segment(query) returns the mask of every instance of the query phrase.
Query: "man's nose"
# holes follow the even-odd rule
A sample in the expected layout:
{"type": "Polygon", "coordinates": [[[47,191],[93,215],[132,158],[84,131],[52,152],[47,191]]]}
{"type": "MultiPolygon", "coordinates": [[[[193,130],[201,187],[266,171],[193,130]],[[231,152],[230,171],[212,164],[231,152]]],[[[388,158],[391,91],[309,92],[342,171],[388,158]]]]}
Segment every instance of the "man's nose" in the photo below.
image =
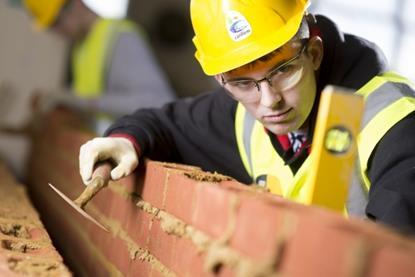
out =
{"type": "Polygon", "coordinates": [[[274,106],[282,100],[282,97],[280,91],[271,86],[267,79],[262,81],[258,83],[261,94],[261,97],[260,104],[266,107],[270,107],[270,108],[274,106]]]}

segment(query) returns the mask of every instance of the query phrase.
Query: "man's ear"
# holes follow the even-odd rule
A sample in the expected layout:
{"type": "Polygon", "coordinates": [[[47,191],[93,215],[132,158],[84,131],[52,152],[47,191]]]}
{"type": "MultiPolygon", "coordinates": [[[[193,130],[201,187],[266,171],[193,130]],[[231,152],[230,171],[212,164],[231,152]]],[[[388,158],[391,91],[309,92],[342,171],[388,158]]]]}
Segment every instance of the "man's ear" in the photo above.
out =
{"type": "Polygon", "coordinates": [[[324,53],[324,49],[322,40],[320,36],[314,36],[309,39],[307,50],[308,55],[311,59],[313,66],[313,68],[315,71],[319,69],[323,58],[324,53]]]}

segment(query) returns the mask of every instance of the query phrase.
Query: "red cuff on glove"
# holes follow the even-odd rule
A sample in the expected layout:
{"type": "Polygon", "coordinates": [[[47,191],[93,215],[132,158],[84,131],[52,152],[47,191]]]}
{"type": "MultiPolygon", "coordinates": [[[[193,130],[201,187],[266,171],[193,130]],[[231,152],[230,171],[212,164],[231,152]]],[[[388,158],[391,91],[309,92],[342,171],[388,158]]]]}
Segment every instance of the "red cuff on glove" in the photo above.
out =
{"type": "Polygon", "coordinates": [[[119,133],[115,133],[108,136],[111,137],[116,137],[125,138],[129,140],[133,145],[137,154],[138,157],[140,157],[141,153],[141,149],[139,145],[134,137],[128,134],[119,133]]]}

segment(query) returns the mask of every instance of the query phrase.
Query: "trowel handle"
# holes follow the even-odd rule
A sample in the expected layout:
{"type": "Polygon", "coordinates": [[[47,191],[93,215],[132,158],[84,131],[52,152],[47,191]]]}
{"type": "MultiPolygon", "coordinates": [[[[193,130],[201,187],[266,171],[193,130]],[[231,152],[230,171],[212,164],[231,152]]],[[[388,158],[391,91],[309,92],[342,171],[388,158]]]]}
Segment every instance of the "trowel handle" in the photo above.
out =
{"type": "Polygon", "coordinates": [[[106,181],[107,184],[110,179],[110,175],[112,168],[112,167],[111,163],[107,162],[100,162],[96,164],[95,167],[94,171],[92,175],[92,181],[90,182],[94,182],[97,178],[101,178],[106,181]]]}
{"type": "Polygon", "coordinates": [[[96,164],[96,166],[92,177],[92,181],[90,183],[78,198],[74,201],[82,210],[86,204],[103,188],[107,186],[110,179],[110,173],[112,169],[112,165],[108,162],[103,162],[96,164]]]}

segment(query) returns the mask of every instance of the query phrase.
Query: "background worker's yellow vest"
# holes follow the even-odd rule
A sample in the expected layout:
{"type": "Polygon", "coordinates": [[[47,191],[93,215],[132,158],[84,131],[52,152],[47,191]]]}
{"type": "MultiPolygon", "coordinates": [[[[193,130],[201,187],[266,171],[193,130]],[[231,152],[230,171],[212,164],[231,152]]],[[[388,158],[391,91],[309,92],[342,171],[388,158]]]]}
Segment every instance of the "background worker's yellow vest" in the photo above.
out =
{"type": "MultiPolygon", "coordinates": [[[[365,110],[361,130],[357,138],[358,158],[356,165],[357,169],[350,188],[348,203],[345,203],[349,213],[359,216],[364,216],[364,210],[367,203],[367,193],[370,187],[370,182],[367,176],[368,161],[372,152],[377,144],[389,129],[393,127],[396,123],[415,110],[415,96],[414,85],[408,80],[394,73],[387,73],[375,77],[364,86],[356,92],[365,98],[365,110]]],[[[307,174],[309,170],[312,154],[307,158],[295,175],[273,147],[270,140],[261,123],[257,121],[244,109],[243,105],[239,104],[236,112],[235,129],[240,156],[247,171],[254,181],[260,176],[266,176],[266,185],[271,192],[301,203],[305,203],[307,179],[307,174]]]]}
{"type": "Polygon", "coordinates": [[[117,40],[120,33],[125,32],[131,32],[138,31],[137,27],[133,22],[128,20],[106,19],[98,19],[94,24],[84,40],[79,43],[74,47],[72,55],[73,83],[73,89],[77,96],[83,98],[90,99],[99,97],[106,87],[106,80],[108,65],[114,45],[117,40]]]}

